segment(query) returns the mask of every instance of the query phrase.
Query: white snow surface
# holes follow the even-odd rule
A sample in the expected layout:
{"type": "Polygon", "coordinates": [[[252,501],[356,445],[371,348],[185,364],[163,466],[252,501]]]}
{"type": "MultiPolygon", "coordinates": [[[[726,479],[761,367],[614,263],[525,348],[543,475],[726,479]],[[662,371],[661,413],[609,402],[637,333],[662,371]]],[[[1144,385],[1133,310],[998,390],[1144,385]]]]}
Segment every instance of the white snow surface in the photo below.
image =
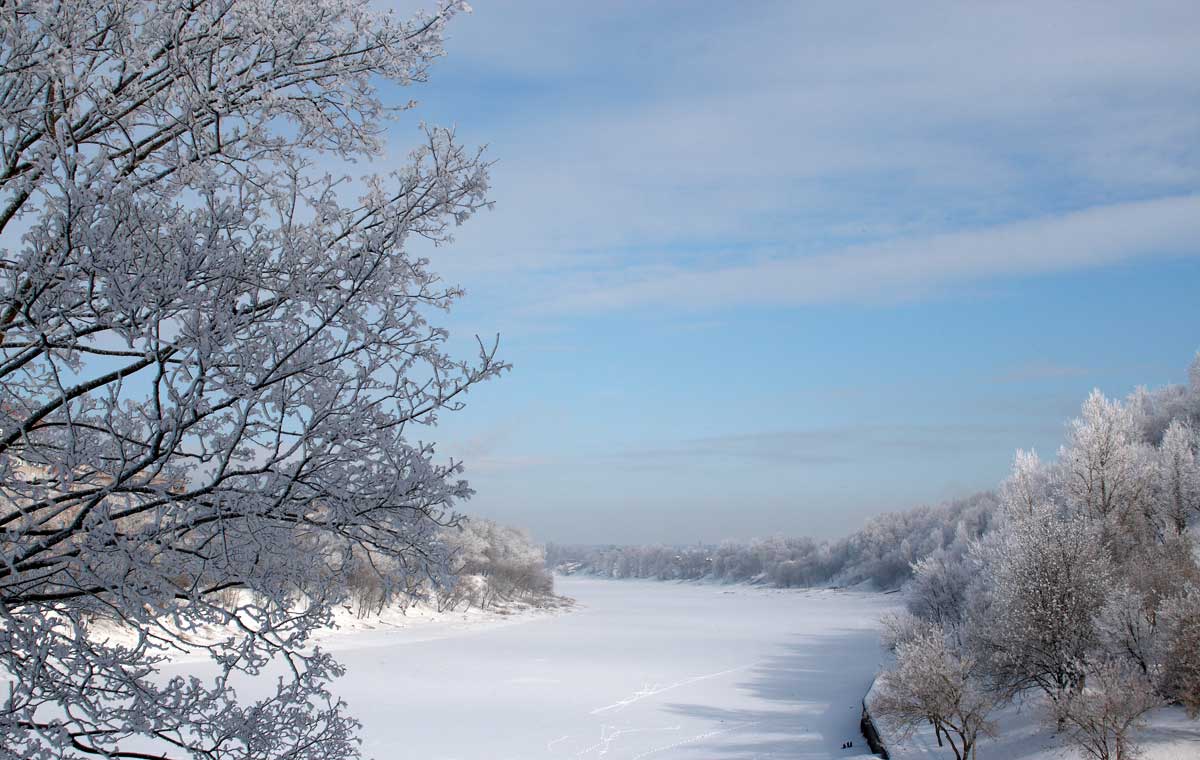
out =
{"type": "MultiPolygon", "coordinates": [[[[878,643],[878,617],[899,604],[899,596],[832,590],[774,590],[752,587],[559,577],[555,590],[578,601],[570,612],[520,614],[503,619],[396,621],[329,634],[322,642],[348,669],[333,687],[363,723],[364,755],[379,760],[585,760],[768,758],[849,758],[870,756],[858,729],[862,698],[883,659],[878,643]],[[839,749],[845,741],[854,741],[854,749],[839,749]]],[[[172,666],[203,677],[205,667],[192,660],[172,666]]],[[[253,686],[238,690],[249,697],[253,686]]]]}

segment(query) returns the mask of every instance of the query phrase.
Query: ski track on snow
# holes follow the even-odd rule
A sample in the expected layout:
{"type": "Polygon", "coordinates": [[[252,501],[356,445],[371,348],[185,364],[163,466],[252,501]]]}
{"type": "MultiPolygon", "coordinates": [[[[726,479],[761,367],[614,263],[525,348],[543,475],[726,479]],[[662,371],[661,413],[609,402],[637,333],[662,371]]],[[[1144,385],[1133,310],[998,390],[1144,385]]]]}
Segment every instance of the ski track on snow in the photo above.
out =
{"type": "Polygon", "coordinates": [[[679,731],[683,729],[679,725],[660,727],[643,728],[625,727],[619,727],[608,725],[601,725],[601,736],[598,742],[583,749],[575,754],[578,759],[595,752],[597,757],[604,757],[609,751],[613,742],[624,736],[641,733],[664,731],[679,731]]]}
{"type": "Polygon", "coordinates": [[[661,694],[683,686],[745,670],[752,666],[746,665],[737,667],[713,673],[688,678],[665,686],[653,685],[647,685],[636,691],[628,697],[608,705],[594,709],[588,714],[595,715],[614,710],[619,710],[647,698],[661,694]]]}
{"type": "Polygon", "coordinates": [[[678,748],[683,746],[756,725],[759,721],[746,721],[694,735],[681,741],[648,750],[632,756],[629,760],[638,760],[656,754],[678,748]]]}

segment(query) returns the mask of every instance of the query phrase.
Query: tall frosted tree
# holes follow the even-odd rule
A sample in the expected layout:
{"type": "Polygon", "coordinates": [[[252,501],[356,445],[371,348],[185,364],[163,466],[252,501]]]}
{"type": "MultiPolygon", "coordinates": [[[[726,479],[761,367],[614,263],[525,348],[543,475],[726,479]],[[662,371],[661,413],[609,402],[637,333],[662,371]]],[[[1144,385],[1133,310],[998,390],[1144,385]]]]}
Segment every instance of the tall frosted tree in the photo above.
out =
{"type": "Polygon", "coordinates": [[[1108,399],[1096,389],[1083,404],[1080,417],[1071,422],[1067,443],[1059,452],[1064,481],[1063,487],[1068,500],[1074,508],[1093,519],[1102,520],[1126,516],[1133,510],[1142,506],[1149,480],[1148,453],[1140,443],[1133,412],[1118,401],[1108,399]]]}
{"type": "Polygon", "coordinates": [[[1010,476],[1001,484],[1000,491],[1001,504],[1008,515],[1019,516],[1032,515],[1037,508],[1051,500],[1051,473],[1043,464],[1035,451],[1017,450],[1010,476]]]}
{"type": "Polygon", "coordinates": [[[1185,421],[1174,420],[1167,429],[1158,451],[1158,474],[1164,513],[1170,528],[1180,536],[1186,532],[1190,521],[1200,517],[1200,463],[1196,455],[1200,437],[1185,421]]]}
{"type": "Polygon", "coordinates": [[[447,2],[408,21],[374,13],[366,0],[74,0],[68,3],[19,0],[0,4],[0,661],[6,684],[0,707],[0,754],[25,758],[102,757],[341,758],[356,755],[355,724],[327,686],[340,667],[305,640],[345,595],[344,569],[354,556],[379,556],[405,574],[437,576],[446,567],[438,527],[455,520],[454,505],[470,493],[456,462],[442,462],[417,434],[473,385],[505,369],[490,347],[464,361],[448,355],[445,331],[427,321],[459,296],[407,249],[414,238],[444,244],[450,230],[486,203],[487,163],[445,129],[425,128],[414,150],[385,176],[365,177],[353,202],[338,179],[313,170],[322,154],[339,160],[378,156],[387,109],[375,88],[422,81],[441,50],[442,29],[461,7],[447,2]],[[217,675],[206,680],[157,675],[160,659],[203,623],[238,632],[207,647],[217,675]],[[271,695],[241,702],[231,684],[272,667],[284,663],[271,695]],[[138,633],[132,644],[105,644],[89,633],[98,618],[115,619],[138,633]]]}
{"type": "Polygon", "coordinates": [[[1041,508],[1026,518],[1015,519],[1006,525],[996,541],[986,547],[989,555],[985,572],[991,574],[990,605],[975,612],[970,638],[985,658],[985,665],[994,686],[1014,694],[1029,688],[1041,688],[1056,704],[1082,687],[1086,677],[1088,658],[1098,642],[1094,621],[1111,586],[1113,571],[1111,561],[1095,526],[1081,515],[1062,517],[1052,508],[1041,508]]]}

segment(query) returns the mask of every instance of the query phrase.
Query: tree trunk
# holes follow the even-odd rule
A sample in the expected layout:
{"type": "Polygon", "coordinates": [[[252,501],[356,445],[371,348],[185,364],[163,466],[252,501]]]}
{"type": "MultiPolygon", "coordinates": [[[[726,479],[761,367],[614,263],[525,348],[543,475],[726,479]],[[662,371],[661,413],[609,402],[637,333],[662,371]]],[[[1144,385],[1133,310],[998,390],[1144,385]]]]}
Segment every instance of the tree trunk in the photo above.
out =
{"type": "Polygon", "coordinates": [[[955,760],[966,760],[965,751],[966,744],[965,739],[963,742],[965,750],[960,752],[960,750],[948,732],[946,736],[947,741],[955,756],[955,760]]]}

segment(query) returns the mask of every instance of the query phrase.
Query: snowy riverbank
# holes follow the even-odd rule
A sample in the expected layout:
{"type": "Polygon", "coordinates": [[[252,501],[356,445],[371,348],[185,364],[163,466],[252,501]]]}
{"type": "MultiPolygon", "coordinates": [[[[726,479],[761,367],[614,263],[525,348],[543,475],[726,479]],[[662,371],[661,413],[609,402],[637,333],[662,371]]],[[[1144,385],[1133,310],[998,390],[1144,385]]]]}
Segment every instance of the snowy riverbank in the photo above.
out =
{"type": "MultiPolygon", "coordinates": [[[[522,601],[497,602],[484,609],[462,606],[453,610],[439,610],[432,604],[417,602],[406,606],[393,605],[369,614],[361,614],[351,605],[340,606],[333,611],[333,624],[312,634],[310,641],[326,650],[335,652],[343,649],[391,645],[449,638],[473,632],[516,625],[570,611],[574,605],[574,600],[562,596],[539,600],[536,604],[522,601]]],[[[113,623],[98,622],[89,630],[90,637],[97,641],[130,646],[136,642],[136,635],[130,628],[113,623]]],[[[199,645],[236,635],[233,627],[209,626],[189,632],[187,637],[199,645]]],[[[169,653],[172,663],[203,662],[208,656],[204,651],[182,652],[173,651],[169,653]]]]}
{"type": "MultiPolygon", "coordinates": [[[[980,738],[976,753],[979,760],[1061,760],[1078,756],[1076,751],[1068,748],[1040,718],[1045,713],[1035,696],[1030,701],[1008,705],[1000,709],[992,716],[997,728],[996,736],[980,738]]],[[[1181,707],[1167,707],[1153,711],[1146,716],[1147,728],[1139,735],[1143,751],[1140,760],[1195,760],[1200,757],[1200,722],[1190,720],[1181,707]]],[[[888,751],[891,760],[953,760],[954,754],[948,746],[939,747],[932,728],[927,725],[902,741],[897,730],[885,719],[873,714],[872,719],[888,751]]],[[[871,709],[873,689],[866,697],[867,708],[871,709]]]]}

